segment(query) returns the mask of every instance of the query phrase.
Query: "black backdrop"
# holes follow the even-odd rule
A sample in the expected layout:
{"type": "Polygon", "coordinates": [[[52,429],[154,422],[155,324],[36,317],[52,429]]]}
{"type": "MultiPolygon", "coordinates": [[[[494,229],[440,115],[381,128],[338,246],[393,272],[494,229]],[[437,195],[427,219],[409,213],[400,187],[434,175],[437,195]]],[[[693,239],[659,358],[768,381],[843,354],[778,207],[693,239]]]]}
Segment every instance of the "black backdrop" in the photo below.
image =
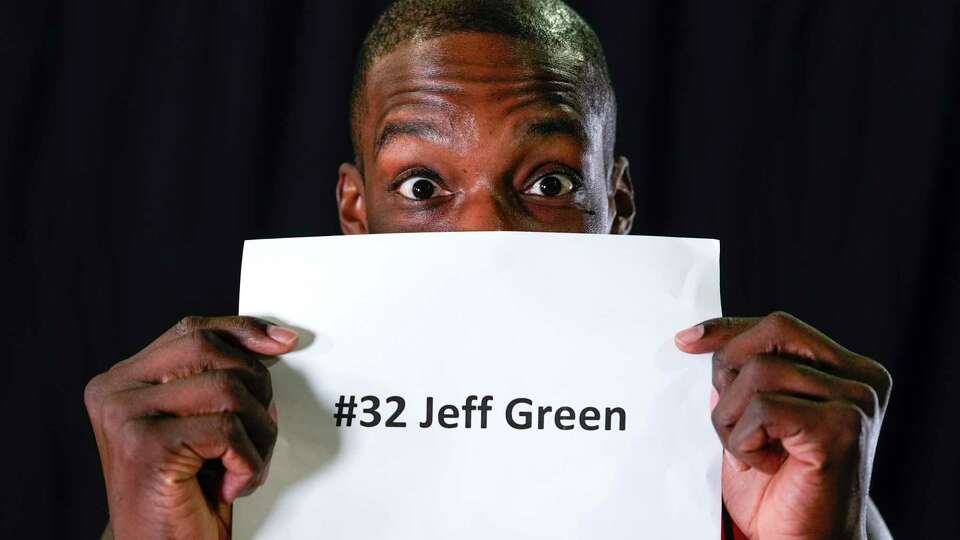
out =
{"type": "MultiPolygon", "coordinates": [[[[3,537],[93,537],[107,517],[96,451],[81,402],[86,380],[138,349],[185,314],[223,314],[235,311],[242,239],[338,233],[333,193],[337,164],[350,157],[346,112],[350,75],[358,42],[384,2],[254,1],[51,2],[6,0],[0,6],[0,234],[5,278],[2,297],[3,407],[3,537]]],[[[759,314],[782,308],[816,325],[843,344],[882,361],[894,374],[895,386],[878,453],[872,491],[894,533],[903,538],[960,537],[960,479],[955,391],[960,365],[955,345],[960,325],[960,228],[956,214],[960,207],[960,5],[954,1],[659,1],[574,3],[595,27],[606,47],[620,102],[619,151],[631,157],[640,207],[635,233],[721,238],[724,306],[729,314],[759,314]]]]}

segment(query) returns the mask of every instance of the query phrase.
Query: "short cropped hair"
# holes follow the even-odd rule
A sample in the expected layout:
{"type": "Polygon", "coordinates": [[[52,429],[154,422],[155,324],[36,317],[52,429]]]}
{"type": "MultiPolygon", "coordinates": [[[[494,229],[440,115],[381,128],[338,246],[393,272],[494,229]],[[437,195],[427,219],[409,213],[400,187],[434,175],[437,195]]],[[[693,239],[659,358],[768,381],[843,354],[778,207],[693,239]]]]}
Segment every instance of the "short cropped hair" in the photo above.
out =
{"type": "Polygon", "coordinates": [[[493,33],[529,42],[548,52],[575,56],[584,59],[581,78],[591,113],[600,115],[604,128],[603,141],[608,167],[612,166],[616,116],[616,103],[608,68],[600,41],[590,27],[575,11],[560,0],[397,0],[390,5],[374,24],[364,40],[358,56],[351,94],[350,112],[351,134],[356,164],[361,167],[360,127],[364,112],[363,95],[369,69],[378,58],[389,53],[406,41],[423,41],[449,34],[463,32],[493,33]]]}

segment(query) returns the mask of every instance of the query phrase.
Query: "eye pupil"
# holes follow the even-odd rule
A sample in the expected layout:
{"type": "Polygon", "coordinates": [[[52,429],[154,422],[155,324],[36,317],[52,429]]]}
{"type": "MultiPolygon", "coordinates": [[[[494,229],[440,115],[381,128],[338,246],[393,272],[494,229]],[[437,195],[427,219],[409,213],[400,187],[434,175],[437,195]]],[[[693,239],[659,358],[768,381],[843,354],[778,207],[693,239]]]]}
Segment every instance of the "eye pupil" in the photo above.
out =
{"type": "Polygon", "coordinates": [[[560,194],[563,188],[562,180],[556,176],[548,176],[543,178],[539,182],[539,188],[542,195],[549,196],[556,196],[560,194]]]}
{"type": "Polygon", "coordinates": [[[434,184],[428,180],[424,179],[419,179],[412,185],[412,193],[416,199],[428,199],[434,194],[435,188],[434,184]]]}

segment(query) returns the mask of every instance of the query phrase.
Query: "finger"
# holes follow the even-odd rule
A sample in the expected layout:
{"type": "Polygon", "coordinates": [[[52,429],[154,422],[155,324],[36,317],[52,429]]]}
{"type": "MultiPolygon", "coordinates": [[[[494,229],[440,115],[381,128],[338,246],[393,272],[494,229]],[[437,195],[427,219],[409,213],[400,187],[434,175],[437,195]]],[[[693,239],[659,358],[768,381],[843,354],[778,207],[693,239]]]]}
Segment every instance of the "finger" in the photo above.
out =
{"type": "Polygon", "coordinates": [[[772,354],[793,359],[830,374],[866,383],[874,389],[879,397],[880,403],[885,405],[892,382],[889,372],[877,362],[852,352],[838,344],[814,328],[784,312],[775,312],[757,321],[750,327],[729,340],[723,347],[714,353],[715,381],[718,372],[722,381],[729,378],[729,373],[738,371],[746,361],[757,355],[772,354]]]}
{"type": "Polygon", "coordinates": [[[825,335],[791,315],[783,312],[775,312],[760,319],[749,329],[727,343],[722,353],[732,359],[742,359],[752,354],[760,354],[773,353],[792,356],[812,362],[826,362],[837,365],[839,356],[851,353],[825,335]]]}
{"type": "Polygon", "coordinates": [[[117,423],[133,418],[164,415],[182,417],[226,413],[236,414],[245,426],[247,432],[262,458],[268,460],[276,440],[277,430],[276,423],[265,407],[249,391],[237,373],[223,370],[216,370],[162,384],[113,393],[107,405],[109,422],[117,423]]]}
{"type": "Polygon", "coordinates": [[[744,365],[735,379],[723,392],[712,414],[713,424],[722,441],[726,440],[754,397],[759,394],[780,394],[819,402],[834,401],[847,401],[857,406],[869,416],[873,416],[879,407],[877,394],[869,385],[856,381],[833,376],[808,366],[775,356],[763,355],[754,357],[744,365]]]}
{"type": "Polygon", "coordinates": [[[775,474],[788,455],[800,463],[817,470],[838,466],[856,458],[866,425],[869,421],[863,411],[851,403],[844,401],[817,402],[780,394],[756,394],[726,440],[725,449],[745,464],[767,474],[775,474]]]}
{"type": "Polygon", "coordinates": [[[202,317],[198,316],[189,316],[182,319],[145,349],[151,350],[183,336],[202,330],[214,331],[223,334],[225,338],[235,341],[240,346],[262,355],[274,356],[290,352],[296,344],[298,337],[296,331],[258,318],[245,316],[202,317]]]}
{"type": "Polygon", "coordinates": [[[120,408],[114,406],[110,410],[113,414],[109,417],[104,410],[118,403],[111,398],[115,394],[129,390],[148,387],[191,376],[207,371],[223,370],[229,371],[240,378],[255,398],[265,405],[272,401],[272,387],[270,374],[257,355],[246,350],[236,348],[219,338],[217,334],[207,331],[197,331],[168,344],[166,348],[155,351],[132,362],[124,362],[97,376],[87,386],[84,393],[85,402],[96,432],[103,419],[117,418],[120,408]]]}
{"type": "Polygon", "coordinates": [[[751,328],[758,322],[759,318],[727,317],[722,317],[705,321],[686,329],[682,330],[675,335],[675,343],[680,350],[692,354],[699,354],[717,351],[733,338],[751,328]]]}
{"type": "Polygon", "coordinates": [[[210,330],[196,330],[169,342],[163,347],[141,357],[135,362],[113,368],[111,376],[124,381],[133,381],[143,383],[132,387],[138,387],[147,384],[162,384],[178,379],[188,378],[206,371],[227,370],[234,372],[241,376],[251,392],[265,405],[269,403],[272,397],[272,392],[269,371],[263,364],[260,356],[245,349],[238,348],[222,339],[218,333],[210,330]]]}
{"type": "Polygon", "coordinates": [[[184,471],[181,466],[169,468],[170,482],[183,481],[182,475],[192,476],[198,472],[206,460],[217,460],[223,465],[224,473],[218,494],[225,503],[231,503],[240,496],[250,492],[257,487],[264,470],[264,462],[246,432],[244,425],[236,415],[225,413],[179,418],[160,418],[138,423],[147,432],[138,437],[140,441],[159,445],[166,454],[166,458],[180,465],[186,462],[194,464],[184,471]]]}

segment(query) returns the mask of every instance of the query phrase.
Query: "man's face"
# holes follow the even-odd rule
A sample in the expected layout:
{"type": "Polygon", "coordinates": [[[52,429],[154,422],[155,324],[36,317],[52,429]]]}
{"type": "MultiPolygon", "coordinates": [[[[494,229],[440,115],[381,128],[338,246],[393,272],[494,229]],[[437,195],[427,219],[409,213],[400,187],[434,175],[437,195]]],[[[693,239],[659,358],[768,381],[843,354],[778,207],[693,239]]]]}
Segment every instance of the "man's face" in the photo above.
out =
{"type": "Polygon", "coordinates": [[[585,91],[578,75],[580,59],[545,53],[525,42],[494,34],[463,33],[448,35],[418,43],[408,42],[376,60],[370,68],[361,102],[362,121],[358,128],[363,173],[352,164],[341,165],[338,192],[341,223],[344,233],[485,230],[513,230],[604,233],[628,233],[633,214],[632,190],[623,157],[612,164],[605,159],[602,117],[588,109],[585,91]]]}

